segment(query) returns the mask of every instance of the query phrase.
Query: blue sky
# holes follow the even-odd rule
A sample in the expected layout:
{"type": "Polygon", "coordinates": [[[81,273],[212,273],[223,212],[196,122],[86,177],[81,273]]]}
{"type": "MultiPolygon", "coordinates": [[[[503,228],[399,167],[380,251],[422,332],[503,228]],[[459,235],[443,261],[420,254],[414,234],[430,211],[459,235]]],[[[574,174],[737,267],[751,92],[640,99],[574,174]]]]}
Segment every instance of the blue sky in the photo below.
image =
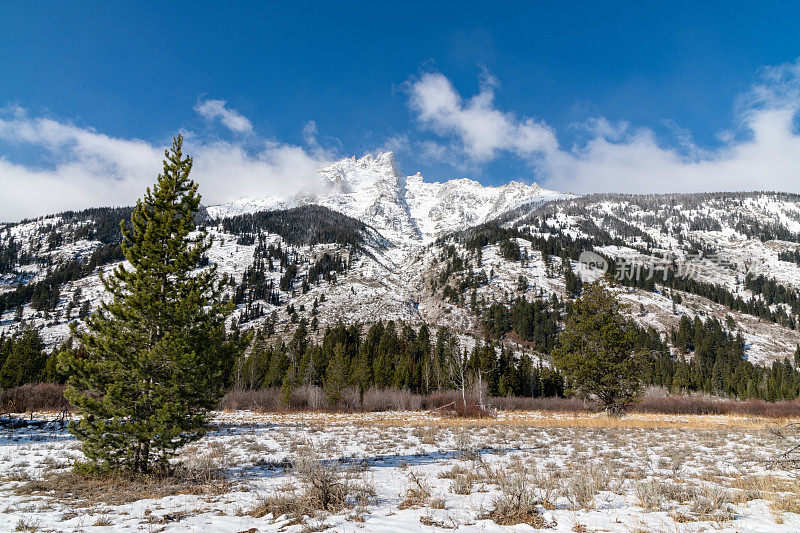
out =
{"type": "Polygon", "coordinates": [[[0,188],[15,191],[0,199],[0,220],[83,205],[131,203],[158,169],[158,153],[174,133],[183,131],[198,160],[198,178],[210,202],[248,194],[286,194],[306,183],[316,166],[343,157],[393,148],[402,171],[435,180],[466,176],[494,186],[515,178],[573,192],[621,190],[634,192],[773,188],[800,192],[797,127],[800,80],[800,4],[752,2],[476,3],[328,3],[169,3],[168,7],[140,2],[6,2],[0,8],[0,188]]]}

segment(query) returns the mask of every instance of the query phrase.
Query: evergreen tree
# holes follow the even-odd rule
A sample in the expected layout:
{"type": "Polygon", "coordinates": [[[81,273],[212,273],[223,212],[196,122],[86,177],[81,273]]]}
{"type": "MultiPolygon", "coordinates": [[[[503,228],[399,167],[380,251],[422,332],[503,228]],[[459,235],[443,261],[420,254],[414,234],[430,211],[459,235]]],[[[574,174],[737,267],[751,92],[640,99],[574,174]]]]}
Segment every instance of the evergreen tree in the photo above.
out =
{"type": "Polygon", "coordinates": [[[3,331],[0,335],[0,370],[11,352],[13,348],[13,343],[12,339],[6,337],[3,331]]]}
{"type": "Polygon", "coordinates": [[[580,279],[573,271],[569,260],[565,258],[562,262],[562,270],[564,271],[565,281],[565,289],[568,294],[573,297],[577,297],[580,293],[583,285],[580,279]]]}
{"type": "Polygon", "coordinates": [[[40,374],[40,381],[45,382],[63,384],[65,381],[65,376],[59,371],[58,366],[59,361],[68,356],[74,349],[72,346],[72,339],[70,338],[46,357],[45,363],[40,374]]]}
{"type": "Polygon", "coordinates": [[[324,391],[329,405],[336,406],[340,403],[346,383],[345,371],[347,366],[345,359],[345,346],[341,343],[337,343],[333,351],[333,356],[327,367],[325,376],[324,391]]]}
{"type": "Polygon", "coordinates": [[[37,331],[31,327],[26,327],[22,334],[8,341],[10,348],[0,371],[0,388],[10,388],[41,380],[40,376],[46,361],[46,356],[43,350],[43,343],[37,331]]]}
{"type": "Polygon", "coordinates": [[[558,344],[553,354],[554,361],[559,370],[563,372],[577,394],[597,397],[610,414],[620,414],[639,393],[641,385],[639,357],[635,355],[637,344],[637,327],[622,315],[616,298],[604,289],[599,281],[588,286],[572,306],[572,311],[558,340],[558,344]]]}
{"type": "Polygon", "coordinates": [[[82,451],[94,466],[143,473],[168,466],[167,461],[182,445],[201,438],[207,427],[207,411],[213,408],[225,390],[235,360],[244,343],[226,337],[225,321],[232,311],[232,304],[222,301],[224,279],[218,280],[215,266],[198,270],[211,243],[204,232],[193,238],[194,222],[200,201],[196,185],[189,177],[193,159],[182,154],[182,137],[178,135],[165,155],[163,170],[152,190],[148,188],[143,199],[139,200],[131,216],[130,226],[121,223],[123,254],[134,269],[128,271],[123,264],[101,280],[112,298],[88,319],[84,330],[73,329],[82,346],[81,355],[66,358],[65,365],[70,375],[65,396],[84,415],[80,422],[71,424],[70,431],[82,440],[82,451]]]}

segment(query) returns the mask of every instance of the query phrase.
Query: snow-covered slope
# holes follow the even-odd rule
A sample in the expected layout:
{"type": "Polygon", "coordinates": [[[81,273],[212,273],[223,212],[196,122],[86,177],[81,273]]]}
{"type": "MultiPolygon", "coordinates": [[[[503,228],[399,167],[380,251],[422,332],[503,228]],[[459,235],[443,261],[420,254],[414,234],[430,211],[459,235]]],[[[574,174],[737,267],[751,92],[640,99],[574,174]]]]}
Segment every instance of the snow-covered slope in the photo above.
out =
{"type": "MultiPolygon", "coordinates": [[[[365,324],[381,319],[449,327],[460,333],[483,337],[483,317],[472,302],[507,305],[516,298],[567,298],[562,257],[571,257],[573,270],[578,271],[577,255],[584,250],[646,263],[666,258],[695,266],[694,285],[666,288],[657,285],[616,287],[621,298],[641,310],[634,319],[666,336],[682,315],[734,319],[749,346],[748,357],[762,363],[788,356],[800,341],[800,317],[790,296],[800,289],[800,196],[777,193],[752,193],[676,195],[603,195],[576,197],[513,181],[495,188],[467,179],[427,183],[420,174],[407,176],[398,171],[392,152],[342,160],[319,171],[315,190],[289,198],[250,198],[208,208],[207,230],[216,238],[208,259],[244,287],[245,272],[263,261],[258,281],[275,288],[274,298],[240,299],[237,320],[246,327],[257,326],[276,312],[278,333],[290,335],[298,319],[317,320],[320,327],[340,321],[365,324]],[[347,267],[322,280],[309,274],[325,254],[347,258],[347,267]],[[265,211],[279,223],[253,228],[231,216],[265,211]],[[257,243],[281,247],[290,259],[262,256],[257,243]],[[301,241],[296,237],[316,223],[327,238],[301,241]],[[765,292],[748,282],[747,273],[766,276],[771,284],[765,292]],[[280,284],[289,260],[298,270],[288,288],[280,284]],[[509,241],[514,239],[525,260],[507,258],[509,241]],[[273,211],[299,207],[294,230],[288,230],[290,214],[273,211]],[[452,254],[458,254],[460,267],[450,270],[452,254]],[[675,290],[682,292],[682,303],[672,304],[675,290]]],[[[110,269],[122,256],[114,251],[120,219],[131,215],[121,208],[88,210],[0,226],[0,334],[19,332],[25,323],[37,327],[50,348],[68,336],[67,322],[79,320],[98,306],[103,293],[97,272],[110,269]],[[37,301],[37,285],[57,297],[37,301]],[[45,281],[54,279],[59,292],[55,293],[45,281]]]]}

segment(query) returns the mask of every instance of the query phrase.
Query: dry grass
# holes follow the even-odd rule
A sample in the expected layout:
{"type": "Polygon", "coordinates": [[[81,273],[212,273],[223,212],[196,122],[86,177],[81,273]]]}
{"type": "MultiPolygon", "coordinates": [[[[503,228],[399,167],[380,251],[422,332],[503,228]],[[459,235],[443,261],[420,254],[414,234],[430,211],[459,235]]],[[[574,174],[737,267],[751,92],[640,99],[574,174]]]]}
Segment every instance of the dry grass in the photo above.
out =
{"type": "Polygon", "coordinates": [[[347,509],[356,509],[360,512],[364,512],[368,505],[375,503],[376,495],[374,487],[362,479],[357,466],[349,471],[338,461],[321,459],[310,444],[306,443],[298,447],[298,456],[293,462],[293,472],[299,483],[299,490],[292,488],[288,491],[275,493],[265,497],[248,513],[257,519],[270,514],[276,519],[282,516],[289,516],[296,523],[302,523],[305,516],[312,516],[320,512],[334,513],[347,509]]]}
{"type": "Polygon", "coordinates": [[[418,508],[427,505],[431,498],[431,492],[430,488],[426,482],[412,471],[409,474],[409,483],[410,485],[405,494],[404,500],[399,504],[398,509],[418,508]]]}
{"type": "Polygon", "coordinates": [[[539,510],[542,500],[537,496],[534,479],[521,465],[518,472],[508,473],[501,470],[497,472],[497,478],[499,482],[500,494],[493,501],[493,508],[481,518],[490,519],[500,525],[510,525],[527,524],[537,529],[548,527],[548,523],[542,516],[539,510]]]}
{"type": "Polygon", "coordinates": [[[200,495],[219,494],[227,492],[230,488],[224,480],[204,481],[178,476],[135,475],[124,473],[110,473],[99,475],[85,475],[70,471],[46,475],[40,480],[27,482],[15,488],[14,492],[18,495],[46,495],[52,499],[78,507],[86,507],[101,503],[111,505],[119,505],[145,499],[155,499],[182,494],[200,495]]]}
{"type": "Polygon", "coordinates": [[[500,412],[496,418],[484,419],[454,418],[443,418],[425,413],[416,413],[412,418],[405,413],[386,412],[382,413],[325,414],[323,418],[315,416],[304,419],[303,414],[273,415],[276,420],[323,424],[350,424],[359,426],[414,427],[423,426],[432,426],[441,428],[509,426],[513,427],[550,428],[621,429],[692,429],[709,430],[723,427],[740,429],[763,428],[770,424],[784,424],[795,420],[779,420],[747,417],[735,415],[677,415],[631,414],[620,418],[606,416],[602,414],[543,412],[516,411],[518,412],[500,412]]]}

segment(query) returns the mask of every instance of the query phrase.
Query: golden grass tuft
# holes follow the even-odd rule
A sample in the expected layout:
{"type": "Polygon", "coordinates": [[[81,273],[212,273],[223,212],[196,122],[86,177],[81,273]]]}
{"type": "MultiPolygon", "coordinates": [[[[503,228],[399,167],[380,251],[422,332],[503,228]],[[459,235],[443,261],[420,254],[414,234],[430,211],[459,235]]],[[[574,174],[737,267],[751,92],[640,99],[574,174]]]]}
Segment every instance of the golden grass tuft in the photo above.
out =
{"type": "Polygon", "coordinates": [[[186,494],[196,495],[221,494],[229,491],[228,483],[223,479],[201,481],[194,479],[168,475],[136,475],[123,472],[106,473],[94,475],[87,475],[70,470],[47,475],[41,479],[25,483],[15,488],[14,492],[19,495],[45,495],[63,503],[69,503],[77,507],[86,507],[101,503],[112,505],[120,505],[144,499],[157,499],[173,495],[186,494]]]}

